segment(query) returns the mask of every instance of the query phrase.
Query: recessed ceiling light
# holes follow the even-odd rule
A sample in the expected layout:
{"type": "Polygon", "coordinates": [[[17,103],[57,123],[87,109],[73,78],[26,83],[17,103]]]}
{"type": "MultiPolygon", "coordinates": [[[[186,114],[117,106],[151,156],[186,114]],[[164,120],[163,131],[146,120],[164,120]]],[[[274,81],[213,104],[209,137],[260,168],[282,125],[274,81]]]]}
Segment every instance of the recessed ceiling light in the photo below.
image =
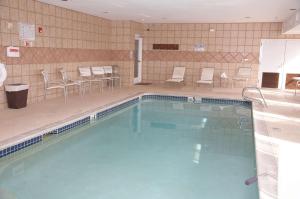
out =
{"type": "Polygon", "coordinates": [[[215,32],[215,30],[216,29],[212,28],[208,30],[211,32],[215,32]]]}
{"type": "Polygon", "coordinates": [[[142,13],[139,14],[139,15],[146,18],[150,18],[152,16],[142,13]]]}
{"type": "Polygon", "coordinates": [[[247,19],[250,19],[252,17],[249,16],[247,16],[243,18],[247,19]]]}
{"type": "Polygon", "coordinates": [[[122,8],[126,5],[119,3],[112,3],[110,4],[116,7],[122,8]]]}
{"type": "Polygon", "coordinates": [[[141,21],[145,21],[145,19],[141,19],[141,21]]]}

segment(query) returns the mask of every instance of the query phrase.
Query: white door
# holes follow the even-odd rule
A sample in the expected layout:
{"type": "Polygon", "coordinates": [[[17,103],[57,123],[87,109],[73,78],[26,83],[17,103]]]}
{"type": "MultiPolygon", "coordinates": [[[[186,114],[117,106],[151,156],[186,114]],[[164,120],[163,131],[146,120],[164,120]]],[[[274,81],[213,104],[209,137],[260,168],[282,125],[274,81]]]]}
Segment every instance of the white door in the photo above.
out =
{"type": "Polygon", "coordinates": [[[284,88],[285,88],[286,82],[286,75],[289,74],[300,74],[300,40],[293,39],[289,40],[286,40],[286,44],[285,61],[283,73],[284,78],[283,81],[284,88]]]}
{"type": "Polygon", "coordinates": [[[286,81],[286,74],[300,74],[300,40],[294,39],[266,39],[262,41],[260,53],[260,62],[258,78],[260,87],[262,83],[262,76],[263,72],[273,72],[279,73],[279,78],[278,89],[285,89],[286,81]]]}
{"type": "Polygon", "coordinates": [[[261,88],[262,82],[262,76],[264,72],[279,73],[279,79],[278,88],[282,88],[283,84],[282,83],[284,78],[283,73],[283,69],[285,57],[285,51],[286,41],[284,40],[266,39],[261,41],[260,58],[260,63],[258,77],[259,82],[258,84],[261,88]]]}
{"type": "Polygon", "coordinates": [[[142,79],[142,40],[143,42],[142,38],[138,37],[136,37],[135,42],[135,51],[134,56],[135,60],[134,65],[134,84],[141,83],[142,79]]]}

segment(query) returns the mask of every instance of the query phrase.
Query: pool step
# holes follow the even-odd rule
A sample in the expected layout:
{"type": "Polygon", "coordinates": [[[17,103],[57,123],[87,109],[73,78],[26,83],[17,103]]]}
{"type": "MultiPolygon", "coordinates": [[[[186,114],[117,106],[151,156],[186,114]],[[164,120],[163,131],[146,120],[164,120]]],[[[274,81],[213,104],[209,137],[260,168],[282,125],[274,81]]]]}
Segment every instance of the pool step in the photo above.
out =
{"type": "Polygon", "coordinates": [[[239,126],[241,130],[251,131],[252,129],[252,123],[250,118],[246,117],[240,117],[240,118],[238,122],[239,126]]]}

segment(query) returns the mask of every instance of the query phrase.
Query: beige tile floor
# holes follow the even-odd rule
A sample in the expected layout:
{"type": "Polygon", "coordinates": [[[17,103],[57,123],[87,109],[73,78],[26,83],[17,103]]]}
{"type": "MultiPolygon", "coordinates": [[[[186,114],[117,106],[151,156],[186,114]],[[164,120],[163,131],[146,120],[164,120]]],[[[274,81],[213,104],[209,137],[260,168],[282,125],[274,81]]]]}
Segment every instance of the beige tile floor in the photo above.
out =
{"type": "MultiPolygon", "coordinates": [[[[264,90],[263,92],[267,100],[268,108],[265,108],[258,104],[254,104],[254,120],[258,174],[263,174],[259,178],[260,198],[269,198],[296,199],[300,198],[299,192],[295,183],[300,184],[300,173],[298,170],[300,163],[296,158],[300,152],[300,96],[294,96],[292,92],[282,92],[275,90],[264,90]]],[[[0,112],[0,148],[37,132],[42,129],[50,127],[92,111],[142,92],[186,95],[207,97],[241,99],[241,89],[218,88],[212,89],[176,87],[161,85],[156,85],[152,86],[135,86],[128,88],[116,89],[113,91],[106,91],[102,93],[93,92],[92,94],[87,93],[83,98],[76,95],[69,97],[67,104],[65,104],[63,99],[54,99],[45,101],[39,104],[30,105],[26,108],[17,110],[8,109],[0,112]]],[[[255,92],[249,94],[255,96],[255,92]]]]}

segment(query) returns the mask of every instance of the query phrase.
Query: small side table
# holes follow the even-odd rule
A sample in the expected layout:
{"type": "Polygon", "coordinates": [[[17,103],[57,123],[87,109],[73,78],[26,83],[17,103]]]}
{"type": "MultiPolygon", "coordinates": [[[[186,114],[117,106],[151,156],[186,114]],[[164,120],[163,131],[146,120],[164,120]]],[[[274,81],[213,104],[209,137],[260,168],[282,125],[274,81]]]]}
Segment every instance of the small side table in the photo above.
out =
{"type": "Polygon", "coordinates": [[[229,78],[227,77],[221,77],[220,75],[220,87],[222,88],[223,87],[222,84],[224,83],[225,84],[225,88],[228,87],[229,82],[229,78]]]}
{"type": "Polygon", "coordinates": [[[297,94],[297,90],[299,86],[300,88],[300,77],[295,77],[291,78],[295,81],[296,81],[295,90],[295,96],[297,94]]]}

